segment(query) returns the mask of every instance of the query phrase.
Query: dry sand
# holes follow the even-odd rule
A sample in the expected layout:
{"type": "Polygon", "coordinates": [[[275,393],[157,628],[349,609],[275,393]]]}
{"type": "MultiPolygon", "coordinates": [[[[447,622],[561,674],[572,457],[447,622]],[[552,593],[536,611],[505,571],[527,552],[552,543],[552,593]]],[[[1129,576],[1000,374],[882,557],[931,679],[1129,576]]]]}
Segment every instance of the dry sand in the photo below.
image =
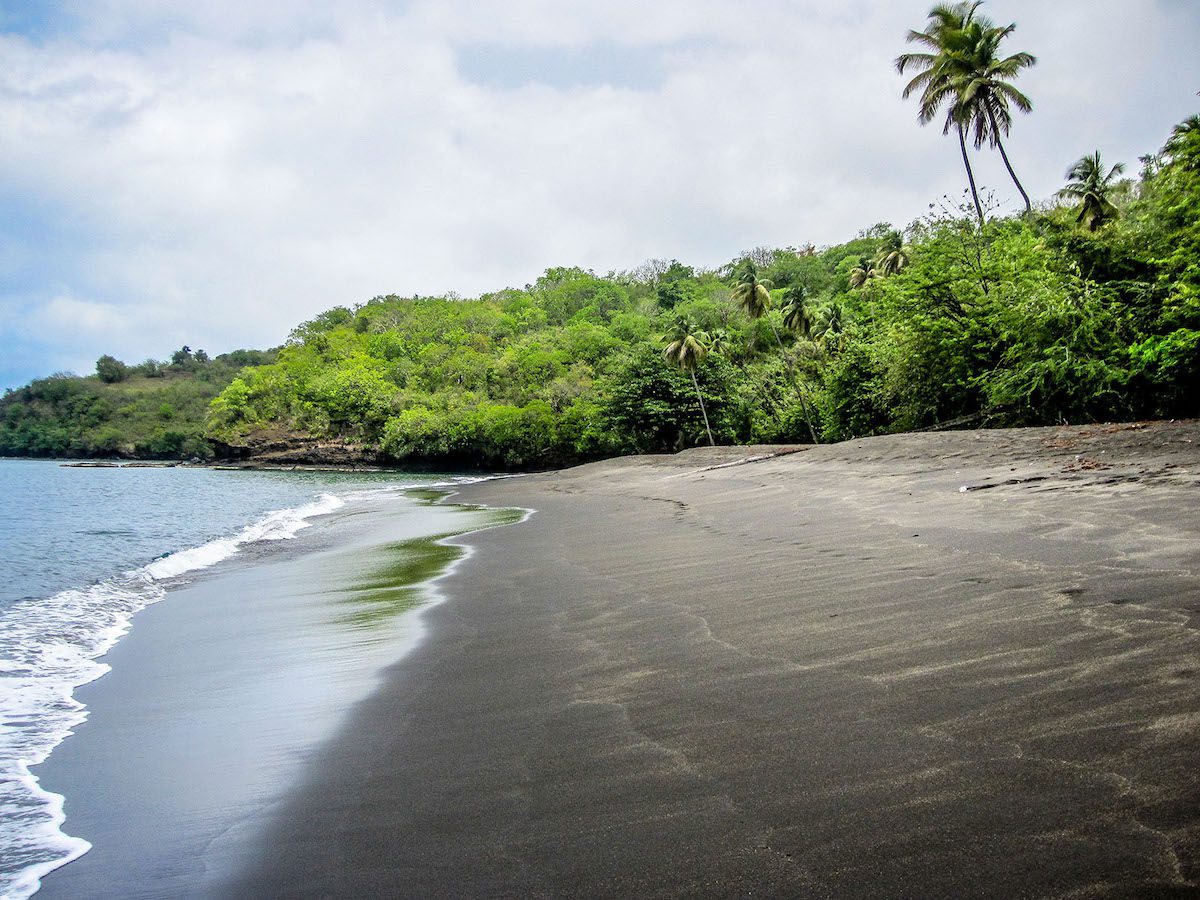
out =
{"type": "Polygon", "coordinates": [[[240,896],[431,896],[1197,897],[1200,858],[1200,425],[1191,422],[894,436],[813,448],[725,448],[623,460],[468,488],[462,500],[537,509],[526,523],[471,536],[474,556],[442,584],[451,601],[429,612],[430,636],[361,708],[282,811],[254,866],[228,893],[240,896]]]}

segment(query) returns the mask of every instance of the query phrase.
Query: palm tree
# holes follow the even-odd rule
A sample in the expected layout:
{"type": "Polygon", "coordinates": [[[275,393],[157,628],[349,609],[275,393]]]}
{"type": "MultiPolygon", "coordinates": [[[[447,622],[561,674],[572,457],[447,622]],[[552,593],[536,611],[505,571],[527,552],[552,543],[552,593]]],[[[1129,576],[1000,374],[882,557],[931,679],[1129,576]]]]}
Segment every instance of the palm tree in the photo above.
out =
{"type": "Polygon", "coordinates": [[[796,285],[788,288],[784,293],[781,310],[783,315],[783,321],[784,327],[799,334],[807,339],[811,334],[813,322],[812,311],[808,304],[808,291],[803,285],[796,285]]]}
{"type": "Polygon", "coordinates": [[[909,259],[908,249],[903,243],[900,232],[892,231],[879,249],[873,266],[881,277],[887,277],[898,274],[908,265],[909,259]]]}
{"type": "Polygon", "coordinates": [[[789,377],[796,389],[811,438],[814,444],[819,442],[816,434],[808,404],[796,378],[792,362],[785,349],[780,335],[772,319],[768,315],[772,305],[770,290],[770,282],[759,279],[756,264],[747,257],[739,265],[736,271],[737,282],[734,287],[732,296],[752,319],[757,320],[766,316],[784,360],[789,377]]]}
{"type": "Polygon", "coordinates": [[[1036,57],[1026,52],[1019,52],[1002,58],[999,54],[1000,43],[1015,30],[1015,24],[999,27],[981,15],[971,19],[962,30],[947,36],[947,54],[944,64],[958,93],[958,104],[962,110],[967,127],[974,130],[973,143],[978,150],[985,142],[998,149],[1007,170],[1023,199],[1026,213],[1032,212],[1030,198],[1015,173],[1000,138],[1009,134],[1012,122],[1010,104],[1026,114],[1032,110],[1032,101],[1009,82],[1036,63],[1036,57]]]}
{"type": "Polygon", "coordinates": [[[984,217],[966,147],[965,129],[970,119],[968,111],[962,104],[959,94],[961,73],[949,65],[949,53],[959,34],[970,25],[982,1],[939,4],[930,9],[926,31],[909,30],[905,41],[923,46],[932,52],[903,53],[894,61],[899,74],[903,74],[910,68],[917,72],[903,89],[902,96],[907,98],[917,91],[921,92],[918,104],[918,121],[923,125],[933,120],[943,107],[947,108],[943,134],[954,128],[958,136],[961,154],[978,219],[982,227],[984,217]]]}
{"type": "Polygon", "coordinates": [[[1124,163],[1117,163],[1105,174],[1099,150],[1092,155],[1082,157],[1065,173],[1070,182],[1056,194],[1062,198],[1074,198],[1080,201],[1076,223],[1088,226],[1089,231],[1095,231],[1107,221],[1117,216],[1119,212],[1109,197],[1114,181],[1125,169],[1124,163]]]}
{"type": "MultiPolygon", "coordinates": [[[[770,283],[759,279],[756,265],[747,257],[739,265],[735,273],[737,279],[732,296],[753,320],[757,320],[767,315],[771,308],[770,283]]],[[[815,431],[807,402],[795,376],[794,367],[784,347],[782,340],[773,320],[768,315],[767,319],[781,352],[790,379],[796,389],[811,438],[814,444],[819,443],[815,431]]]]}
{"type": "Polygon", "coordinates": [[[735,301],[739,303],[752,319],[760,318],[771,309],[770,281],[759,280],[756,264],[747,257],[741,261],[735,270],[734,275],[736,279],[732,294],[735,301]]]}
{"type": "Polygon", "coordinates": [[[862,288],[872,279],[879,277],[881,273],[874,266],[871,260],[867,257],[861,257],[857,265],[851,269],[848,275],[850,288],[862,288]]]}
{"type": "Polygon", "coordinates": [[[661,338],[668,342],[663,352],[663,358],[669,363],[689,373],[697,396],[710,446],[715,446],[704,402],[695,373],[695,369],[708,353],[708,334],[695,328],[690,319],[681,315],[674,321],[672,330],[661,338]]]}
{"type": "Polygon", "coordinates": [[[843,305],[836,301],[830,301],[818,311],[813,333],[823,341],[827,342],[832,338],[836,338],[845,332],[846,316],[843,305]]]}
{"type": "Polygon", "coordinates": [[[1196,142],[1200,147],[1200,141],[1196,141],[1200,136],[1200,114],[1191,116],[1175,127],[1170,138],[1164,148],[1167,154],[1173,157],[1183,154],[1189,143],[1196,142]]]}
{"type": "Polygon", "coordinates": [[[721,356],[723,356],[733,348],[729,340],[728,330],[721,328],[708,333],[707,347],[709,352],[721,356]]]}
{"type": "Polygon", "coordinates": [[[738,301],[751,319],[760,319],[765,316],[777,343],[790,379],[800,400],[800,408],[804,413],[804,424],[809,426],[809,434],[814,444],[818,443],[816,428],[812,427],[812,416],[809,412],[809,405],[796,379],[796,371],[784,345],[784,338],[779,337],[779,329],[775,328],[774,320],[767,315],[770,310],[770,281],[760,281],[757,267],[749,257],[739,264],[736,272],[737,282],[733,287],[733,299],[738,301]]]}

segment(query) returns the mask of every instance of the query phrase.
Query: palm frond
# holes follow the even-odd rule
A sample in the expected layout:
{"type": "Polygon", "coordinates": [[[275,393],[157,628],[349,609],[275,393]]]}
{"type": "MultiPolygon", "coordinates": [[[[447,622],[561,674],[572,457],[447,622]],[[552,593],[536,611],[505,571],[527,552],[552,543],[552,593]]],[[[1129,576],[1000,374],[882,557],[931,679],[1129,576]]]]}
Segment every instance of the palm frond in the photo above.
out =
{"type": "Polygon", "coordinates": [[[994,94],[1005,107],[1009,101],[1022,112],[1027,113],[1031,112],[1033,107],[1032,101],[1018,89],[1004,81],[994,81],[992,88],[994,94]]]}

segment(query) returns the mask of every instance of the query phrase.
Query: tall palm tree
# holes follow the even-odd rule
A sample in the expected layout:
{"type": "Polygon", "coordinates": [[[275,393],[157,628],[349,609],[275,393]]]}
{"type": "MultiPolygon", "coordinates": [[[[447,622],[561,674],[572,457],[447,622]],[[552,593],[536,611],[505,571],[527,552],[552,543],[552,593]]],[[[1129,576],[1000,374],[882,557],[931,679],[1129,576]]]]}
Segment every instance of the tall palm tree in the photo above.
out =
{"type": "Polygon", "coordinates": [[[904,246],[902,236],[899,232],[893,231],[888,236],[880,247],[874,262],[874,267],[880,276],[887,277],[898,274],[908,265],[909,259],[908,247],[904,246]]]}
{"type": "Polygon", "coordinates": [[[734,272],[735,282],[732,294],[735,301],[739,303],[751,318],[759,319],[771,309],[770,282],[758,278],[757,265],[748,257],[739,263],[734,272]]]}
{"type": "Polygon", "coordinates": [[[799,334],[807,339],[811,334],[813,323],[812,311],[808,303],[808,291],[803,285],[794,285],[785,291],[781,308],[784,327],[799,334]]]}
{"type": "MultiPolygon", "coordinates": [[[[769,282],[758,278],[757,268],[752,260],[746,258],[739,265],[735,273],[736,281],[732,296],[752,319],[756,320],[767,316],[772,306],[769,282]]],[[[772,319],[768,316],[767,319],[781,352],[790,379],[796,389],[811,438],[814,444],[819,443],[816,434],[808,404],[796,378],[793,365],[785,349],[780,335],[772,319]]]]}
{"type": "Polygon", "coordinates": [[[855,288],[862,288],[871,280],[880,276],[880,272],[874,265],[871,259],[867,257],[860,257],[858,264],[849,271],[848,278],[850,287],[855,288]]]}
{"type": "Polygon", "coordinates": [[[696,367],[708,354],[708,334],[695,328],[691,320],[681,315],[674,322],[671,330],[661,339],[668,342],[663,351],[663,357],[666,361],[689,374],[699,403],[710,446],[715,444],[702,394],[695,373],[696,367]]]}
{"type": "Polygon", "coordinates": [[[1115,164],[1106,174],[1101,160],[1100,151],[1091,155],[1082,157],[1065,173],[1070,182],[1056,194],[1062,198],[1072,198],[1080,201],[1076,222],[1094,232],[1105,223],[1118,215],[1118,210],[1108,197],[1117,177],[1124,171],[1125,167],[1122,163],[1115,164]]]}
{"type": "Polygon", "coordinates": [[[1028,97],[1010,83],[1025,69],[1036,64],[1036,57],[1023,51],[1002,58],[999,52],[1001,42],[1015,31],[1015,23],[1000,28],[984,16],[973,16],[962,30],[947,35],[944,65],[955,86],[967,127],[974,130],[973,143],[978,150],[985,142],[999,150],[1005,167],[1022,197],[1027,214],[1032,209],[1030,198],[1015,173],[1005,150],[1001,136],[1009,134],[1012,122],[1010,104],[1026,114],[1032,110],[1032,103],[1028,97]]]}
{"type": "Polygon", "coordinates": [[[970,116],[959,96],[961,74],[949,65],[949,53],[960,33],[970,25],[982,0],[952,4],[939,4],[930,9],[926,31],[909,30],[905,41],[927,48],[928,52],[903,53],[895,61],[897,72],[902,74],[911,69],[917,71],[903,89],[902,95],[905,99],[919,90],[918,119],[923,126],[933,120],[945,106],[947,113],[942,134],[948,134],[952,128],[956,131],[972,197],[980,225],[985,221],[966,147],[965,132],[970,116]]]}
{"type": "Polygon", "coordinates": [[[846,314],[843,305],[837,301],[829,301],[818,311],[814,328],[814,334],[823,341],[828,341],[832,338],[836,338],[845,332],[846,314]]]}

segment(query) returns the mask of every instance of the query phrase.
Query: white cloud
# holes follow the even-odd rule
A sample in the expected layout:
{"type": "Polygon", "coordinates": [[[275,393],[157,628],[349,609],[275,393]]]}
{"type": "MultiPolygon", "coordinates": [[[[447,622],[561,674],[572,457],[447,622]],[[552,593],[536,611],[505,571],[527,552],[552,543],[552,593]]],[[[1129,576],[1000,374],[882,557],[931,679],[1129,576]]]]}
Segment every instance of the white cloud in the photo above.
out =
{"type": "MultiPolygon", "coordinates": [[[[627,269],[654,255],[714,266],[750,245],[837,241],[878,220],[909,221],[940,193],[962,188],[957,147],[933,128],[919,129],[890,64],[908,27],[921,24],[925,5],[760,3],[509,0],[503,3],[166,3],[148,0],[107,0],[76,7],[77,29],[44,42],[2,37],[0,84],[0,195],[32,197],[62,213],[78,240],[44,250],[35,265],[23,253],[0,261],[0,304],[35,296],[53,319],[64,295],[96,298],[86,357],[117,351],[136,360],[187,343],[214,351],[279,342],[291,326],[331,305],[362,301],[375,294],[456,291],[467,294],[529,281],[550,264],[627,269]],[[476,44],[576,49],[606,43],[659,54],[660,78],[641,86],[527,84],[514,88],[472,83],[458,70],[457,54],[476,44]]],[[[1157,148],[1173,123],[1195,109],[1197,13],[1176,3],[994,1],[988,12],[1021,23],[1014,42],[1042,59],[1023,82],[1038,109],[1015,124],[1010,153],[1034,197],[1051,194],[1069,162],[1099,145],[1115,161],[1157,148]]],[[[979,159],[979,178],[1016,202],[999,161],[979,159]]]]}
{"type": "Polygon", "coordinates": [[[119,308],[111,304],[59,295],[38,306],[31,315],[41,337],[51,336],[65,329],[92,335],[108,336],[127,329],[129,325],[119,308]]]}

